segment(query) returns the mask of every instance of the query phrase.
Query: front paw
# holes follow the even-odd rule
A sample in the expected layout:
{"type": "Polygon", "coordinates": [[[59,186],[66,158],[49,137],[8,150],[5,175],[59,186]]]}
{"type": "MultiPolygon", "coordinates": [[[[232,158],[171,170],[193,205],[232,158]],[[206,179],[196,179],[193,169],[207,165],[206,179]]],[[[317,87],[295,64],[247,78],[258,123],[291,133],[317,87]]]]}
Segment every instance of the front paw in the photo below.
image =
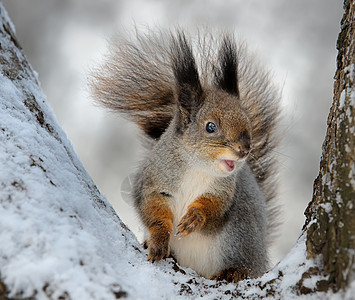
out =
{"type": "Polygon", "coordinates": [[[204,215],[198,208],[190,207],[185,215],[181,218],[180,222],[177,226],[177,231],[176,235],[180,237],[184,237],[192,233],[193,232],[200,230],[204,224],[206,219],[204,215]]]}
{"type": "Polygon", "coordinates": [[[143,242],[147,245],[148,251],[148,261],[149,261],[153,262],[158,261],[169,256],[170,252],[169,242],[170,240],[170,234],[168,233],[164,234],[158,233],[160,234],[152,234],[148,241],[143,242]]]}

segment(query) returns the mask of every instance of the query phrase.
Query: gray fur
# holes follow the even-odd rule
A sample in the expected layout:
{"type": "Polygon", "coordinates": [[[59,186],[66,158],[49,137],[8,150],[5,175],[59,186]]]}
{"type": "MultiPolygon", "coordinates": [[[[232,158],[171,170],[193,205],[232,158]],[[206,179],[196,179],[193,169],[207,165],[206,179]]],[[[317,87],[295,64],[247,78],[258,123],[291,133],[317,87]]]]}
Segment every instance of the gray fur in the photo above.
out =
{"type": "Polygon", "coordinates": [[[221,240],[220,244],[225,246],[223,252],[225,266],[231,266],[240,265],[248,267],[251,271],[251,276],[255,277],[259,276],[265,272],[269,266],[269,262],[266,247],[267,228],[266,209],[265,199],[249,167],[245,165],[237,172],[236,180],[235,193],[233,197],[233,201],[231,207],[226,213],[226,220],[228,220],[225,225],[221,230],[219,238],[221,240]]]}
{"type": "MultiPolygon", "coordinates": [[[[266,241],[268,236],[267,225],[266,201],[254,176],[248,164],[244,162],[235,174],[227,177],[216,177],[214,186],[209,191],[215,195],[231,198],[231,201],[226,202],[223,215],[220,219],[217,226],[200,233],[204,235],[212,236],[220,251],[214,255],[218,256],[218,267],[213,274],[201,274],[210,277],[228,267],[237,266],[246,266],[250,271],[250,275],[254,277],[261,275],[266,271],[269,263],[266,241]],[[223,262],[219,261],[220,256],[223,262]]],[[[169,194],[172,207],[175,195],[181,184],[182,176],[187,170],[198,167],[191,159],[190,155],[181,150],[184,146],[179,139],[173,138],[174,127],[172,124],[152,149],[149,156],[144,162],[141,169],[137,174],[134,192],[136,204],[139,211],[144,203],[144,199],[153,192],[158,191],[169,194]]],[[[178,255],[172,246],[171,251],[173,255],[178,255]]],[[[202,256],[206,249],[201,249],[202,256]]],[[[196,268],[197,273],[201,271],[196,268]]]]}

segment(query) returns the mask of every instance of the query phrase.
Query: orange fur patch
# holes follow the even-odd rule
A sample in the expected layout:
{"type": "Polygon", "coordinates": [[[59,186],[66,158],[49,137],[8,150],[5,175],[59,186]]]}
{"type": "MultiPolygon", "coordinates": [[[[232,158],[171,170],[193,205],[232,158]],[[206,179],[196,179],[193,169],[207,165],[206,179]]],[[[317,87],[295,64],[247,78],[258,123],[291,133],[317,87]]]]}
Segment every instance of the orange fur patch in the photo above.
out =
{"type": "Polygon", "coordinates": [[[150,237],[147,242],[148,246],[148,260],[152,261],[152,262],[160,260],[163,258],[168,256],[170,251],[169,248],[170,237],[171,235],[173,223],[173,215],[168,205],[167,204],[166,197],[160,194],[155,194],[150,197],[146,199],[143,210],[142,208],[143,221],[147,226],[150,233],[150,237]]]}
{"type": "Polygon", "coordinates": [[[218,220],[222,213],[223,202],[221,198],[215,197],[211,195],[203,195],[189,205],[186,214],[181,218],[180,222],[177,227],[178,229],[177,235],[186,236],[195,231],[199,231],[203,228],[207,228],[213,226],[218,220]]]}

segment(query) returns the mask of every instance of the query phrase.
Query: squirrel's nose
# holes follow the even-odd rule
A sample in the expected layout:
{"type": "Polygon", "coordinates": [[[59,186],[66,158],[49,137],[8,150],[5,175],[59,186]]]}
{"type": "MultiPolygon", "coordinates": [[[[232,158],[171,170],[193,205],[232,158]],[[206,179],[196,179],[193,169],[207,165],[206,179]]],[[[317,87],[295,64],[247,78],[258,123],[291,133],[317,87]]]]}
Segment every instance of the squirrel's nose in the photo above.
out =
{"type": "Polygon", "coordinates": [[[239,155],[242,157],[244,157],[248,155],[250,151],[250,146],[248,147],[243,147],[239,146],[238,149],[239,147],[239,155]]]}
{"type": "Polygon", "coordinates": [[[238,153],[241,158],[242,158],[248,155],[250,151],[251,147],[250,146],[250,142],[249,144],[241,145],[238,146],[238,153]]]}

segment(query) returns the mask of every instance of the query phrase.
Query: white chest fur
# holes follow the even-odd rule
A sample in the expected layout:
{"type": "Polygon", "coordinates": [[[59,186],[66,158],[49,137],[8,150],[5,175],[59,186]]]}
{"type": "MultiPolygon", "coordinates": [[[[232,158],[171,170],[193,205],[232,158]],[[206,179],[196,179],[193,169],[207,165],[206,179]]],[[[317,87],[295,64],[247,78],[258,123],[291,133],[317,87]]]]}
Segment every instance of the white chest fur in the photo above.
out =
{"type": "Polygon", "coordinates": [[[220,267],[220,255],[218,255],[219,248],[218,245],[217,237],[211,235],[207,236],[198,232],[193,233],[186,237],[180,238],[176,237],[176,227],[182,217],[186,212],[188,206],[200,196],[205,193],[213,191],[213,187],[212,187],[214,179],[211,175],[194,170],[189,170],[185,175],[179,190],[173,197],[172,206],[171,208],[174,216],[173,225],[173,231],[170,245],[172,253],[176,258],[180,265],[192,268],[200,274],[206,277],[210,277],[219,271],[220,267]]]}
{"type": "Polygon", "coordinates": [[[177,193],[173,195],[173,199],[172,208],[174,216],[174,223],[179,221],[181,217],[185,214],[187,207],[200,196],[206,193],[211,192],[214,179],[215,178],[206,173],[195,170],[188,170],[182,180],[180,188],[177,193]]]}

